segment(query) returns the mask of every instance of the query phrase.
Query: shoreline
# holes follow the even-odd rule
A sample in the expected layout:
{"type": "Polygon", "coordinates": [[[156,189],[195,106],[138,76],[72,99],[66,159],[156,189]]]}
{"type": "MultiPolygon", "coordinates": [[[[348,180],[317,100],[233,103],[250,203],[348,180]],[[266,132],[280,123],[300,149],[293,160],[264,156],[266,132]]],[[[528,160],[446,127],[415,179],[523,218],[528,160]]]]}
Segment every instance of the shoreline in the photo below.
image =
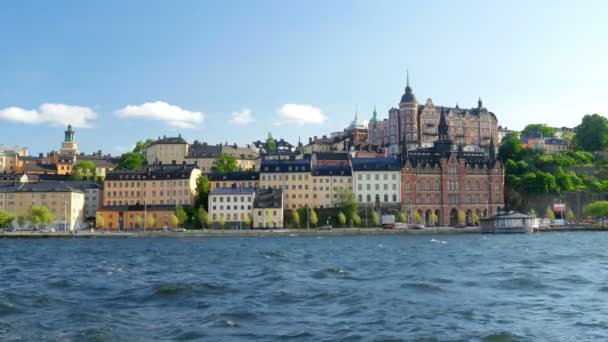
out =
{"type": "MultiPolygon", "coordinates": [[[[10,232],[0,232],[0,239],[78,238],[176,238],[228,237],[242,237],[309,236],[358,236],[381,235],[426,235],[449,234],[481,234],[479,227],[460,228],[446,227],[435,227],[437,228],[409,229],[400,230],[376,228],[338,228],[330,230],[304,229],[247,230],[190,230],[185,232],[157,231],[112,232],[104,231],[81,231],[77,233],[63,232],[34,232],[30,231],[10,232]]],[[[568,227],[537,228],[534,233],[561,232],[594,231],[599,232],[608,231],[608,229],[582,226],[572,226],[568,227]]],[[[490,234],[494,236],[503,234],[490,234]]]]}

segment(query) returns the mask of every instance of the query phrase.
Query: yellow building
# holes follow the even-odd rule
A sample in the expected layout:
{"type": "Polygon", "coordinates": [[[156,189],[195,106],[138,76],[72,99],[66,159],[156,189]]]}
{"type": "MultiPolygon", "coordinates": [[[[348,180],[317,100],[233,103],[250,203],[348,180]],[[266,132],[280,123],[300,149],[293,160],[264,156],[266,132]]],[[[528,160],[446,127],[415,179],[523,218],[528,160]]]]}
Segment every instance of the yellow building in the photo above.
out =
{"type": "Polygon", "coordinates": [[[352,191],[352,172],[350,166],[316,166],[312,172],[312,192],[313,200],[310,205],[315,208],[331,208],[336,207],[337,201],[337,192],[346,189],[352,191]]]}
{"type": "Polygon", "coordinates": [[[231,155],[235,157],[237,161],[237,166],[239,170],[246,171],[250,170],[252,171],[256,169],[256,162],[259,156],[255,149],[251,148],[249,145],[245,147],[239,147],[235,144],[233,145],[223,145],[221,148],[221,153],[231,155]]]}
{"type": "Polygon", "coordinates": [[[311,188],[312,190],[311,161],[308,159],[296,159],[292,160],[264,160],[261,162],[260,177],[260,189],[280,189],[283,193],[283,204],[286,209],[294,209],[308,205],[311,206],[313,203],[311,188]]]}
{"type": "Polygon", "coordinates": [[[16,172],[17,166],[17,161],[19,156],[28,156],[28,149],[25,147],[16,146],[12,147],[0,145],[0,172],[7,173],[12,173],[16,172]]]}
{"type": "Polygon", "coordinates": [[[185,158],[189,164],[193,164],[197,163],[202,173],[211,173],[213,172],[212,168],[215,161],[223,154],[228,154],[234,156],[237,162],[237,168],[241,171],[252,171],[257,169],[257,163],[259,156],[256,150],[249,146],[245,147],[239,147],[235,145],[210,145],[206,143],[201,143],[196,141],[190,146],[189,151],[185,158]]]}
{"type": "Polygon", "coordinates": [[[43,206],[49,208],[53,218],[52,225],[59,230],[74,230],[82,227],[84,223],[85,217],[84,211],[85,207],[85,196],[84,192],[58,181],[48,181],[39,183],[21,183],[11,186],[0,187],[0,209],[6,210],[18,216],[23,215],[27,215],[32,206],[43,206]]]}
{"type": "Polygon", "coordinates": [[[284,227],[283,217],[284,219],[283,198],[282,190],[269,188],[270,189],[259,189],[255,196],[254,200],[252,218],[253,229],[280,228],[284,227]]]}
{"type": "Polygon", "coordinates": [[[97,211],[97,217],[101,217],[104,223],[97,228],[113,230],[130,230],[134,229],[147,230],[157,230],[167,228],[175,228],[170,225],[170,217],[175,213],[176,205],[145,205],[129,205],[107,206],[102,208],[97,211]]]}
{"type": "Polygon", "coordinates": [[[135,170],[115,170],[106,174],[104,186],[104,206],[114,206],[143,204],[154,205],[162,205],[166,204],[173,205],[190,205],[194,203],[196,192],[196,181],[201,173],[197,166],[183,163],[167,165],[163,164],[145,165],[135,170]]]}
{"type": "Polygon", "coordinates": [[[241,188],[245,187],[258,188],[259,186],[259,172],[230,172],[226,173],[211,173],[207,175],[209,179],[210,183],[210,192],[217,188],[227,187],[230,188],[241,188]]]}
{"type": "Polygon", "coordinates": [[[146,148],[145,153],[145,159],[150,163],[172,164],[174,162],[180,164],[184,161],[186,156],[188,155],[189,147],[188,143],[182,138],[181,134],[177,137],[165,137],[167,136],[160,137],[146,148]]]}

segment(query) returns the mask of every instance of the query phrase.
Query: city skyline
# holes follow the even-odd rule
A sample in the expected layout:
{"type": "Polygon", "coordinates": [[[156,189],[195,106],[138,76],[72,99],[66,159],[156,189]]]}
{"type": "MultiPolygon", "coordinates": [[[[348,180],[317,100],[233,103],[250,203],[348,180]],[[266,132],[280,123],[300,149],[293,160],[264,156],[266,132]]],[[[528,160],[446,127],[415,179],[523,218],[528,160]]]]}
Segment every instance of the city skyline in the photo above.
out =
{"type": "Polygon", "coordinates": [[[598,43],[608,32],[600,23],[607,6],[599,2],[574,5],[566,2],[529,4],[494,6],[478,2],[417,4],[385,1],[374,5],[364,2],[301,3],[283,4],[277,2],[213,5],[194,2],[167,7],[160,2],[132,3],[108,2],[97,4],[64,6],[26,2],[0,5],[0,35],[8,53],[1,55],[5,85],[0,90],[1,145],[26,145],[32,153],[47,152],[58,147],[66,124],[74,125],[81,151],[89,153],[99,150],[116,155],[128,151],[137,140],[180,134],[189,140],[246,144],[265,137],[269,131],[294,143],[344,129],[352,120],[357,107],[359,119],[369,121],[375,105],[380,119],[387,117],[388,108],[397,107],[406,82],[406,68],[410,71],[411,85],[421,104],[428,98],[439,104],[472,108],[480,97],[502,126],[518,130],[531,121],[557,126],[575,126],[586,113],[606,114],[601,84],[608,72],[601,64],[608,51],[598,43]],[[393,20],[394,13],[409,13],[408,20],[393,20]]]}

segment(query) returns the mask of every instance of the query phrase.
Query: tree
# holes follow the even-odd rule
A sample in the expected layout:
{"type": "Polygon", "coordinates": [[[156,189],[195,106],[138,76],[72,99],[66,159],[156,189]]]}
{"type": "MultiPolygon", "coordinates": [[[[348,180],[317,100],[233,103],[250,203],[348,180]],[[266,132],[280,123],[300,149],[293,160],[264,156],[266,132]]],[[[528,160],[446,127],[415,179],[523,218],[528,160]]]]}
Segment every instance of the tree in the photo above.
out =
{"type": "Polygon", "coordinates": [[[179,221],[178,217],[174,214],[171,214],[169,218],[169,223],[170,227],[174,228],[178,226],[179,222],[179,221]]]}
{"type": "Polygon", "coordinates": [[[378,226],[380,224],[380,220],[378,215],[376,211],[372,211],[371,213],[371,217],[372,223],[376,226],[378,226]]]}
{"type": "Polygon", "coordinates": [[[0,227],[2,228],[9,227],[15,218],[15,216],[13,213],[3,210],[0,209],[0,227]]]}
{"type": "Polygon", "coordinates": [[[566,216],[568,221],[571,223],[575,220],[575,215],[572,209],[569,209],[567,212],[566,216]]]}
{"type": "Polygon", "coordinates": [[[338,223],[342,226],[344,226],[346,223],[346,217],[345,215],[341,210],[338,215],[338,223]]]}
{"type": "Polygon", "coordinates": [[[414,223],[419,224],[423,223],[422,222],[422,218],[419,212],[417,210],[414,214],[414,223]]]}
{"type": "Polygon", "coordinates": [[[207,175],[202,175],[197,178],[196,184],[197,194],[195,205],[197,207],[203,207],[208,212],[208,196],[211,188],[211,184],[207,175]]]}
{"type": "Polygon", "coordinates": [[[533,207],[528,213],[529,215],[533,217],[537,217],[537,213],[535,209],[533,207]]]}
{"type": "Polygon", "coordinates": [[[545,216],[552,222],[555,220],[555,214],[551,208],[552,207],[547,207],[545,212],[545,216]]]}
{"type": "Polygon", "coordinates": [[[402,211],[400,211],[398,215],[398,221],[402,223],[406,223],[407,219],[407,218],[404,212],[402,211]]]}
{"type": "Polygon", "coordinates": [[[315,210],[313,209],[311,209],[310,212],[310,216],[309,221],[311,226],[312,225],[313,227],[317,225],[319,220],[315,210]]]}
{"type": "Polygon", "coordinates": [[[48,207],[42,206],[32,206],[29,211],[28,215],[28,219],[32,224],[37,225],[44,225],[49,224],[53,221],[53,217],[48,207]]]}
{"type": "Polygon", "coordinates": [[[156,226],[156,220],[153,215],[148,215],[146,221],[146,228],[149,229],[154,229],[156,226]]]}
{"type": "Polygon", "coordinates": [[[300,222],[300,216],[297,210],[293,210],[292,213],[292,222],[295,227],[295,228],[299,228],[300,222]]]}
{"type": "Polygon", "coordinates": [[[209,216],[206,210],[202,207],[201,207],[197,209],[196,214],[197,221],[200,223],[201,227],[205,228],[205,224],[207,223],[207,218],[208,220],[209,216]]]}
{"type": "Polygon", "coordinates": [[[556,129],[545,124],[528,124],[521,133],[522,138],[523,137],[529,137],[535,130],[540,132],[544,137],[554,137],[556,132],[556,129]]]}
{"type": "Polygon", "coordinates": [[[273,218],[270,211],[269,210],[265,210],[265,215],[264,213],[265,220],[267,227],[271,227],[273,224],[273,218]]]}
{"type": "Polygon", "coordinates": [[[608,201],[598,201],[588,204],[584,209],[584,214],[588,216],[595,217],[604,217],[608,216],[608,201]]]}
{"type": "Polygon", "coordinates": [[[358,205],[357,200],[355,194],[351,190],[344,188],[338,188],[336,191],[336,204],[340,211],[344,213],[347,217],[352,218],[358,211],[358,205]]]}
{"type": "Polygon", "coordinates": [[[249,229],[251,225],[251,215],[248,213],[247,212],[244,216],[244,217],[243,221],[247,229],[249,229]]]}
{"type": "Polygon", "coordinates": [[[439,219],[436,213],[432,213],[431,215],[432,221],[434,225],[438,225],[439,223],[439,219]]]}
{"type": "Polygon", "coordinates": [[[474,224],[477,224],[478,223],[480,219],[479,215],[478,215],[475,213],[473,213],[472,218],[474,224]]]}
{"type": "Polygon", "coordinates": [[[608,145],[608,119],[598,114],[591,115],[585,115],[582,120],[581,124],[576,129],[576,134],[574,137],[574,145],[578,148],[585,151],[604,151],[608,145]]]}
{"type": "Polygon", "coordinates": [[[207,227],[211,227],[212,222],[211,217],[212,216],[207,215],[205,222],[205,223],[207,227]]]}
{"type": "Polygon", "coordinates": [[[153,139],[149,138],[144,141],[137,141],[134,148],[132,152],[141,154],[144,158],[145,160],[145,151],[154,141],[153,139]]]}
{"type": "Polygon", "coordinates": [[[238,166],[236,157],[230,154],[222,153],[214,162],[212,166],[212,171],[221,173],[230,172],[234,172],[238,171],[238,166]]]}
{"type": "Polygon", "coordinates": [[[74,180],[94,180],[96,176],[96,164],[92,161],[84,160],[86,161],[81,161],[74,164],[72,168],[72,172],[70,178],[74,180]]]}
{"type": "Polygon", "coordinates": [[[224,215],[220,215],[220,217],[218,223],[221,229],[223,229],[225,225],[225,220],[224,215]]]}
{"type": "Polygon", "coordinates": [[[27,217],[24,215],[20,215],[18,216],[17,217],[17,225],[21,230],[27,221],[27,217]]]}
{"type": "Polygon", "coordinates": [[[181,205],[178,205],[175,211],[175,216],[177,217],[179,225],[183,225],[187,220],[188,219],[188,215],[184,209],[181,205]]]}
{"type": "Polygon", "coordinates": [[[141,215],[136,215],[134,221],[135,225],[137,229],[143,228],[143,217],[142,219],[141,215]]]}
{"type": "Polygon", "coordinates": [[[121,169],[133,169],[141,167],[143,162],[143,157],[140,153],[132,152],[128,152],[123,154],[122,154],[118,163],[118,168],[121,169]]]}
{"type": "Polygon", "coordinates": [[[515,160],[519,159],[520,155],[522,151],[521,145],[521,141],[516,133],[510,133],[502,139],[499,149],[498,155],[500,159],[505,160],[511,159],[515,160]]]}
{"type": "Polygon", "coordinates": [[[268,136],[266,142],[266,150],[268,151],[272,151],[277,150],[276,141],[272,136],[272,135],[269,131],[268,136]]]}
{"type": "Polygon", "coordinates": [[[461,210],[459,210],[457,215],[458,221],[459,224],[463,224],[466,223],[466,213],[461,210]]]}
{"type": "Polygon", "coordinates": [[[361,223],[361,219],[359,215],[357,214],[359,213],[355,213],[352,217],[352,219],[351,219],[354,224],[355,225],[359,225],[361,223]]]}
{"type": "Polygon", "coordinates": [[[104,228],[105,224],[104,217],[98,214],[97,213],[95,222],[96,228],[100,229],[104,228]]]}

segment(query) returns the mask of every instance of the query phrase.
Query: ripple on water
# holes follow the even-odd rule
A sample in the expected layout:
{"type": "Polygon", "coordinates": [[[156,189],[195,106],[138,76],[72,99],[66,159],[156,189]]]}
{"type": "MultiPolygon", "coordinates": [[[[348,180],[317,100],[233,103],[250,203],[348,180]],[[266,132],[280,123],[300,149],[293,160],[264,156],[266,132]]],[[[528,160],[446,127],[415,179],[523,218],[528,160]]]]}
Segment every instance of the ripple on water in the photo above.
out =
{"type": "Polygon", "coordinates": [[[418,292],[426,292],[433,293],[444,292],[444,290],[440,287],[439,286],[424,282],[408,282],[410,283],[405,283],[400,286],[401,288],[406,289],[410,289],[414,290],[418,292]]]}
{"type": "Polygon", "coordinates": [[[502,289],[513,290],[537,290],[544,289],[546,286],[540,281],[531,277],[513,277],[515,278],[510,278],[499,282],[497,287],[502,289]]]}
{"type": "Polygon", "coordinates": [[[501,331],[484,336],[482,339],[483,342],[511,342],[522,341],[522,338],[515,334],[507,331],[501,331]]]}

